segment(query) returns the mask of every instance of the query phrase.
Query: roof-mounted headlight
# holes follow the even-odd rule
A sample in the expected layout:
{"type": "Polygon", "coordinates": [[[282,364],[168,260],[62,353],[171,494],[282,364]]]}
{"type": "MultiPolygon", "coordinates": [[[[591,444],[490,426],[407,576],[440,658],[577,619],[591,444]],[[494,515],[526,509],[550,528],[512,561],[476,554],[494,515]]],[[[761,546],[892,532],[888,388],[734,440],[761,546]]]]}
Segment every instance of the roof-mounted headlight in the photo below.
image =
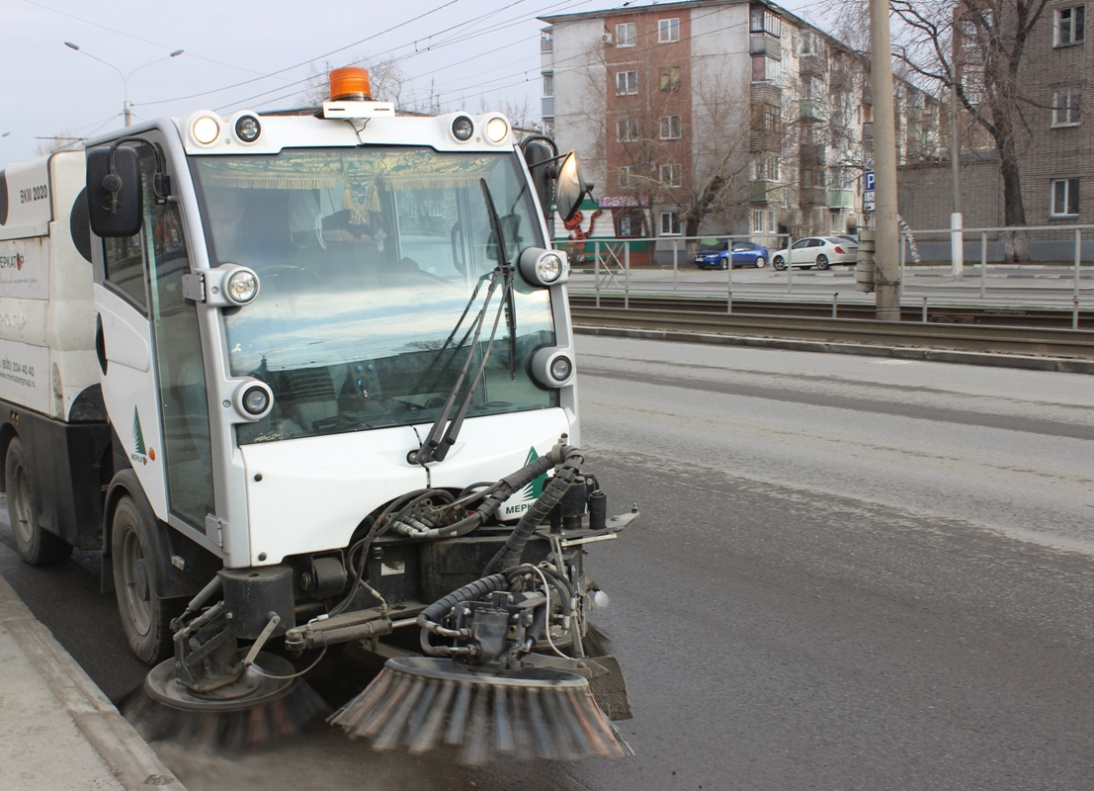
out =
{"type": "Polygon", "coordinates": [[[531,364],[531,373],[536,382],[545,387],[555,389],[568,385],[574,377],[574,359],[573,350],[566,348],[545,347],[538,350],[533,356],[531,364]]]}
{"type": "Polygon", "coordinates": [[[188,127],[191,138],[197,143],[204,146],[209,146],[215,143],[220,137],[222,126],[221,120],[216,114],[209,111],[201,111],[192,117],[188,127]]]}
{"type": "Polygon", "coordinates": [[[562,251],[531,247],[522,251],[518,260],[518,268],[523,278],[532,285],[546,287],[566,282],[569,270],[565,254],[562,251]]]}
{"type": "Polygon", "coordinates": [[[510,128],[508,121],[503,116],[492,116],[487,121],[485,127],[485,135],[488,141],[493,144],[498,144],[503,142],[509,134],[510,128]]]}
{"type": "Polygon", "coordinates": [[[453,120],[451,128],[453,136],[459,141],[464,142],[470,140],[474,133],[474,124],[471,118],[466,115],[459,115],[453,120]]]}
{"type": "Polygon", "coordinates": [[[261,124],[257,116],[249,113],[238,116],[235,121],[234,126],[235,135],[244,143],[252,143],[257,140],[261,133],[261,124]]]}

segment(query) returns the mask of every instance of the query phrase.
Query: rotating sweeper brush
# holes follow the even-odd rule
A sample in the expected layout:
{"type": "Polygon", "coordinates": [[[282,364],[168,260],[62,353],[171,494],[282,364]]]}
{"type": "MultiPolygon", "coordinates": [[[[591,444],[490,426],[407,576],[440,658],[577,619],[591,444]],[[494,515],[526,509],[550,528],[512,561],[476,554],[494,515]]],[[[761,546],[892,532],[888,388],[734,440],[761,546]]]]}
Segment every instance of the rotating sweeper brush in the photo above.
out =
{"type": "Polygon", "coordinates": [[[331,723],[342,726],[351,738],[366,738],[377,751],[401,747],[416,755],[445,744],[460,749],[460,762],[479,766],[494,757],[510,757],[572,760],[592,756],[619,759],[632,751],[595,701],[587,680],[575,673],[529,666],[506,674],[495,674],[442,658],[410,657],[391,659],[365,692],[330,718],[331,723]]]}
{"type": "Polygon", "coordinates": [[[460,762],[477,766],[497,757],[574,760],[590,756],[620,758],[632,751],[597,702],[588,679],[608,675],[610,664],[566,656],[552,641],[552,595],[559,604],[566,585],[548,562],[539,566],[525,565],[480,579],[437,602],[418,615],[423,652],[432,656],[391,658],[368,689],[329,718],[331,723],[342,726],[351,738],[366,738],[377,751],[401,747],[417,754],[444,745],[459,749],[460,762]],[[540,641],[554,649],[554,655],[536,655],[529,652],[540,641]],[[431,635],[445,639],[446,645],[433,645],[431,635]]]}

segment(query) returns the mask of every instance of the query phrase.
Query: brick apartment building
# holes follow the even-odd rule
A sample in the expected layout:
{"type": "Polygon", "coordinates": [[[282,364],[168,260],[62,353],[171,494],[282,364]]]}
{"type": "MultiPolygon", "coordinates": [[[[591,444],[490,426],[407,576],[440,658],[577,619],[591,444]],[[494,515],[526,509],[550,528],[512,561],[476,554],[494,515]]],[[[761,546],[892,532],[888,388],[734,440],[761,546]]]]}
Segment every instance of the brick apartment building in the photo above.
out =
{"type": "MultiPolygon", "coordinates": [[[[1042,226],[1094,223],[1094,124],[1083,116],[1083,105],[1093,94],[1094,58],[1085,36],[1086,3],[1073,0],[1050,0],[1028,39],[1015,88],[1021,98],[1025,126],[1019,125],[1018,153],[1022,195],[1027,225],[1042,226]]],[[[962,147],[959,172],[961,208],[965,227],[995,227],[1004,225],[1002,187],[997,156],[989,139],[982,132],[962,147]]],[[[921,163],[903,168],[899,176],[900,214],[914,228],[943,228],[949,225],[952,185],[948,138],[944,143],[947,159],[932,163],[921,163]]],[[[975,59],[961,69],[964,86],[988,92],[999,88],[983,82],[982,71],[975,59]]]]}
{"type": "MultiPolygon", "coordinates": [[[[585,161],[586,176],[596,183],[599,221],[596,236],[676,238],[695,235],[746,234],[772,245],[780,234],[805,235],[855,232],[863,222],[863,172],[872,169],[872,106],[866,57],[773,3],[744,0],[696,0],[545,17],[542,42],[543,126],[565,148],[575,148],[585,161]]],[[[902,163],[938,158],[939,102],[905,82],[897,80],[898,158],[902,163]]]]}

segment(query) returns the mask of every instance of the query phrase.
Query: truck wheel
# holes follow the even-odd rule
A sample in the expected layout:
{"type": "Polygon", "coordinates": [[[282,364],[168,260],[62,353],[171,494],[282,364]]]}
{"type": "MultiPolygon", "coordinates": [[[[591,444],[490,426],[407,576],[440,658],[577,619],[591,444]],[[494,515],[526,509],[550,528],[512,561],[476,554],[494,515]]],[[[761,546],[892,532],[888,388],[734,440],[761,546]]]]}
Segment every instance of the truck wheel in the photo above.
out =
{"type": "Polygon", "coordinates": [[[172,655],[172,633],[169,625],[175,609],[171,601],[158,596],[157,591],[161,589],[157,564],[152,554],[154,544],[149,533],[154,527],[147,524],[135,502],[127,495],[118,502],[112,521],[112,560],[116,598],[123,628],[133,653],[150,666],[172,655]]]}
{"type": "Polygon", "coordinates": [[[63,561],[71,555],[73,547],[55,535],[43,529],[38,523],[33,490],[23,447],[19,438],[14,438],[9,445],[6,457],[6,468],[5,483],[11,527],[16,547],[24,561],[32,565],[48,565],[63,561]]]}

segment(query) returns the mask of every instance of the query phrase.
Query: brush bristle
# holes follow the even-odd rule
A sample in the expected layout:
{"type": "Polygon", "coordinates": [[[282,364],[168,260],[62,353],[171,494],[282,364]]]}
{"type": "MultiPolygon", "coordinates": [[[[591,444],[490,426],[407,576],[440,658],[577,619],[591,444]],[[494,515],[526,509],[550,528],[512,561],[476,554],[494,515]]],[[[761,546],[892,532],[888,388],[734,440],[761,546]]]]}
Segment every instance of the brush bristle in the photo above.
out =
{"type": "Polygon", "coordinates": [[[529,668],[507,675],[474,673],[445,659],[403,658],[390,660],[371,685],[327,720],[343,727],[350,738],[366,738],[377,751],[403,747],[414,755],[446,745],[458,747],[461,764],[482,765],[499,756],[527,759],[573,760],[593,756],[617,759],[633,752],[598,706],[585,679],[575,674],[529,668]]]}
{"type": "Polygon", "coordinates": [[[300,681],[284,696],[256,706],[236,711],[205,712],[173,708],[150,697],[142,687],[130,694],[119,707],[124,715],[147,742],[166,741],[221,750],[236,750],[258,748],[295,736],[328,717],[332,708],[307,684],[300,681]]]}

